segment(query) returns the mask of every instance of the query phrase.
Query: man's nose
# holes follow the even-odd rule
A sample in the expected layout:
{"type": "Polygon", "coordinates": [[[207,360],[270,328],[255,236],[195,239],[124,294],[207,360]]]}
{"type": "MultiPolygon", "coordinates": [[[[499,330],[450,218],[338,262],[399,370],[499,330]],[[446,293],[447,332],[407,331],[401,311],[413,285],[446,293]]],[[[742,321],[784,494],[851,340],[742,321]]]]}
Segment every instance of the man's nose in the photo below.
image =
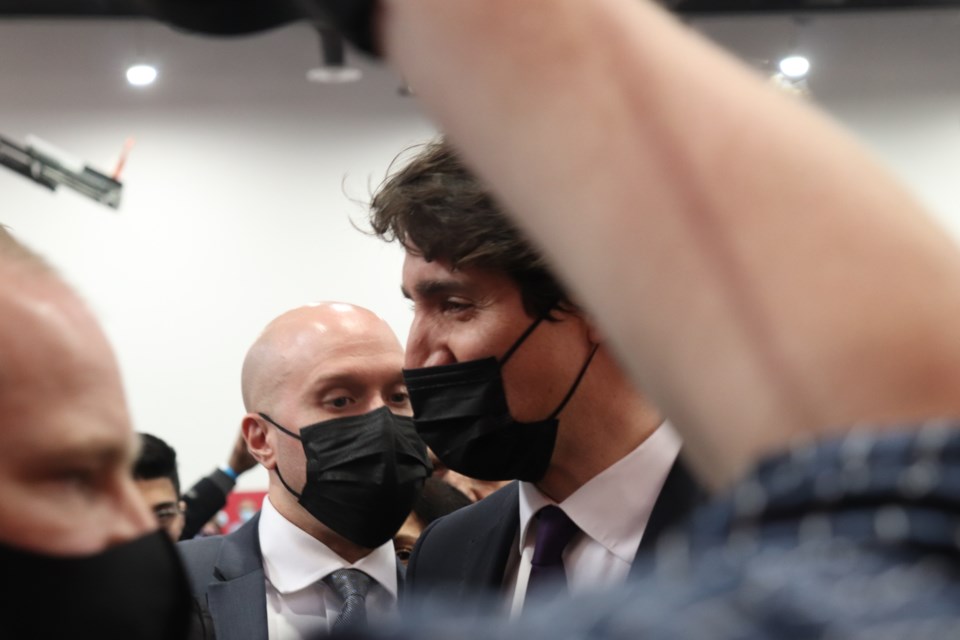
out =
{"type": "Polygon", "coordinates": [[[415,317],[408,336],[404,366],[408,369],[413,369],[454,363],[456,360],[449,348],[446,340],[440,336],[438,331],[420,318],[415,317]]]}

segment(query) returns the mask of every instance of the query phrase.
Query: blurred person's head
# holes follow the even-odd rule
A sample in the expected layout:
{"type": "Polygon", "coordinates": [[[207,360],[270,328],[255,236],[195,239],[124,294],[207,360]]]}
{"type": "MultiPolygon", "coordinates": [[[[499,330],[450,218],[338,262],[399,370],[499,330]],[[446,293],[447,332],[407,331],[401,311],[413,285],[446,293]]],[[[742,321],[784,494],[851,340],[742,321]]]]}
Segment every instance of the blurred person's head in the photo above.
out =
{"type": "Polygon", "coordinates": [[[137,451],[115,358],[104,334],[84,304],[45,263],[0,227],[0,411],[6,418],[0,426],[4,446],[0,448],[0,563],[9,586],[0,606],[5,614],[4,632],[20,638],[19,620],[30,637],[71,636],[166,638],[180,634],[187,606],[184,578],[171,542],[158,530],[134,483],[131,470],[137,451]],[[57,602],[57,615],[40,614],[41,603],[57,602]]]}
{"type": "Polygon", "coordinates": [[[543,256],[511,221],[486,185],[465,166],[450,145],[443,140],[424,145],[407,164],[391,174],[372,198],[370,222],[373,232],[386,241],[397,240],[406,251],[402,275],[402,291],[413,302],[414,316],[406,344],[405,378],[413,404],[418,432],[447,468],[468,478],[491,481],[527,480],[558,501],[638,446],[662,422],[657,410],[636,390],[606,346],[597,329],[550,270],[543,256]]]}
{"type": "Polygon", "coordinates": [[[173,541],[178,541],[185,523],[184,504],[180,498],[180,487],[175,450],[160,438],[146,433],[140,433],[140,451],[134,465],[134,476],[136,485],[148,507],[152,511],[157,522],[168,534],[173,541]]]}
{"type": "Polygon", "coordinates": [[[388,324],[371,311],[345,303],[320,303],[287,311],[269,324],[246,355],[242,373],[242,391],[247,412],[241,425],[251,454],[270,472],[269,500],[281,515],[349,560],[365,556],[369,551],[389,541],[409,512],[430,469],[424,445],[416,435],[410,419],[411,409],[402,376],[403,349],[388,324]]]}
{"type": "Polygon", "coordinates": [[[433,522],[438,519],[472,503],[469,497],[453,486],[434,477],[427,479],[420,495],[416,501],[412,510],[394,537],[394,544],[397,557],[403,564],[407,563],[415,545],[423,530],[433,522]]]}

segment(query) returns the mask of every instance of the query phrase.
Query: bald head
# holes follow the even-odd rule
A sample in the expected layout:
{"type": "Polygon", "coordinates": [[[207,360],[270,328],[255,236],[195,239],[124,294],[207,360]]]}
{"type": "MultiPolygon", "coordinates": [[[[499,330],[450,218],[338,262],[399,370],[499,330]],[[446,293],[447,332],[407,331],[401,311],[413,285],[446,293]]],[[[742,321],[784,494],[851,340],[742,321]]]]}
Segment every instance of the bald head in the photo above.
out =
{"type": "Polygon", "coordinates": [[[134,441],[116,362],[104,334],[84,304],[37,256],[0,228],[0,413],[9,418],[0,422],[0,436],[5,444],[0,449],[0,542],[41,552],[69,555],[89,554],[141,535],[154,526],[134,487],[129,467],[134,454],[134,441]]]}
{"type": "Polygon", "coordinates": [[[44,274],[53,275],[52,270],[43,259],[13,237],[4,226],[0,224],[0,269],[9,274],[14,271],[29,272],[37,274],[44,274]]]}
{"type": "Polygon", "coordinates": [[[54,390],[62,373],[70,371],[66,365],[74,363],[89,368],[90,375],[104,375],[106,386],[115,385],[119,391],[119,380],[112,352],[100,328],[81,300],[56,274],[41,257],[16,240],[0,225],[0,377],[0,407],[17,404],[45,389],[54,390]]]}
{"type": "Polygon", "coordinates": [[[263,411],[282,397],[287,397],[313,382],[312,378],[327,372],[334,376],[340,375],[342,369],[361,368],[371,364],[370,359],[386,355],[402,355],[402,347],[387,323],[371,311],[354,305],[336,302],[323,302],[297,308],[282,314],[267,326],[247,353],[242,370],[242,390],[245,409],[250,412],[263,411]],[[336,372],[330,370],[331,357],[339,362],[336,372]]]}

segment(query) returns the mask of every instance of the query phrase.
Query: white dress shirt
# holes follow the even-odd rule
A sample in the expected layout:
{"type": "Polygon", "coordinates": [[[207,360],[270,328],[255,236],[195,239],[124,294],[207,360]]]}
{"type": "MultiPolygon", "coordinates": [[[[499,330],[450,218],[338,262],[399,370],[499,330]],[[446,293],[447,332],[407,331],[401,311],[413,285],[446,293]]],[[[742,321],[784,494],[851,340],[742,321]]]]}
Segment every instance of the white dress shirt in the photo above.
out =
{"type": "MultiPolygon", "coordinates": [[[[622,583],[627,577],[655,503],[665,480],[680,451],[681,440],[670,424],[665,422],[634,450],[590,480],[557,506],[581,529],[563,552],[563,561],[569,589],[572,594],[586,592],[597,586],[622,583]]],[[[522,608],[530,573],[530,565],[535,545],[537,521],[534,516],[543,507],[554,503],[531,483],[521,482],[519,488],[520,526],[517,545],[513,549],[506,568],[504,584],[512,615],[518,613],[522,608]]]]}
{"type": "Polygon", "coordinates": [[[269,640],[299,640],[313,637],[328,632],[340,612],[342,602],[338,595],[321,580],[338,569],[355,568],[363,571],[375,579],[366,598],[366,607],[371,621],[383,620],[392,616],[396,611],[397,589],[397,563],[392,541],[388,541],[355,563],[350,564],[321,542],[284,518],[266,497],[262,507],[258,531],[266,581],[266,602],[269,640]]]}

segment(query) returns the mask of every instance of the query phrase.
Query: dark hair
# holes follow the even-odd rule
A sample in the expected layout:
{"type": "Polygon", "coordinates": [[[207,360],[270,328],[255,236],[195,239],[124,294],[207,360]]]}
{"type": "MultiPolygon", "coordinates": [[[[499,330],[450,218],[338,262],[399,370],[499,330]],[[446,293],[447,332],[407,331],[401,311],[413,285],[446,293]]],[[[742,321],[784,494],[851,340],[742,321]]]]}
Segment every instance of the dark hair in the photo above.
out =
{"type": "Polygon", "coordinates": [[[140,453],[134,465],[134,478],[138,480],[150,480],[160,478],[167,478],[171,480],[178,496],[180,495],[180,486],[177,468],[176,451],[161,439],[148,433],[140,433],[141,447],[140,453]]]}
{"type": "Polygon", "coordinates": [[[551,273],[543,257],[504,213],[489,190],[460,160],[457,154],[444,139],[424,145],[418,155],[404,167],[390,175],[380,187],[371,202],[370,224],[375,235],[388,242],[396,240],[408,251],[430,261],[441,259],[449,262],[452,268],[473,267],[503,272],[518,285],[526,312],[533,317],[547,316],[554,309],[571,310],[575,308],[564,289],[551,273]]]}
{"type": "Polygon", "coordinates": [[[431,477],[426,479],[420,495],[414,504],[413,512],[425,527],[438,519],[472,503],[469,497],[453,486],[437,478],[431,477]]]}

